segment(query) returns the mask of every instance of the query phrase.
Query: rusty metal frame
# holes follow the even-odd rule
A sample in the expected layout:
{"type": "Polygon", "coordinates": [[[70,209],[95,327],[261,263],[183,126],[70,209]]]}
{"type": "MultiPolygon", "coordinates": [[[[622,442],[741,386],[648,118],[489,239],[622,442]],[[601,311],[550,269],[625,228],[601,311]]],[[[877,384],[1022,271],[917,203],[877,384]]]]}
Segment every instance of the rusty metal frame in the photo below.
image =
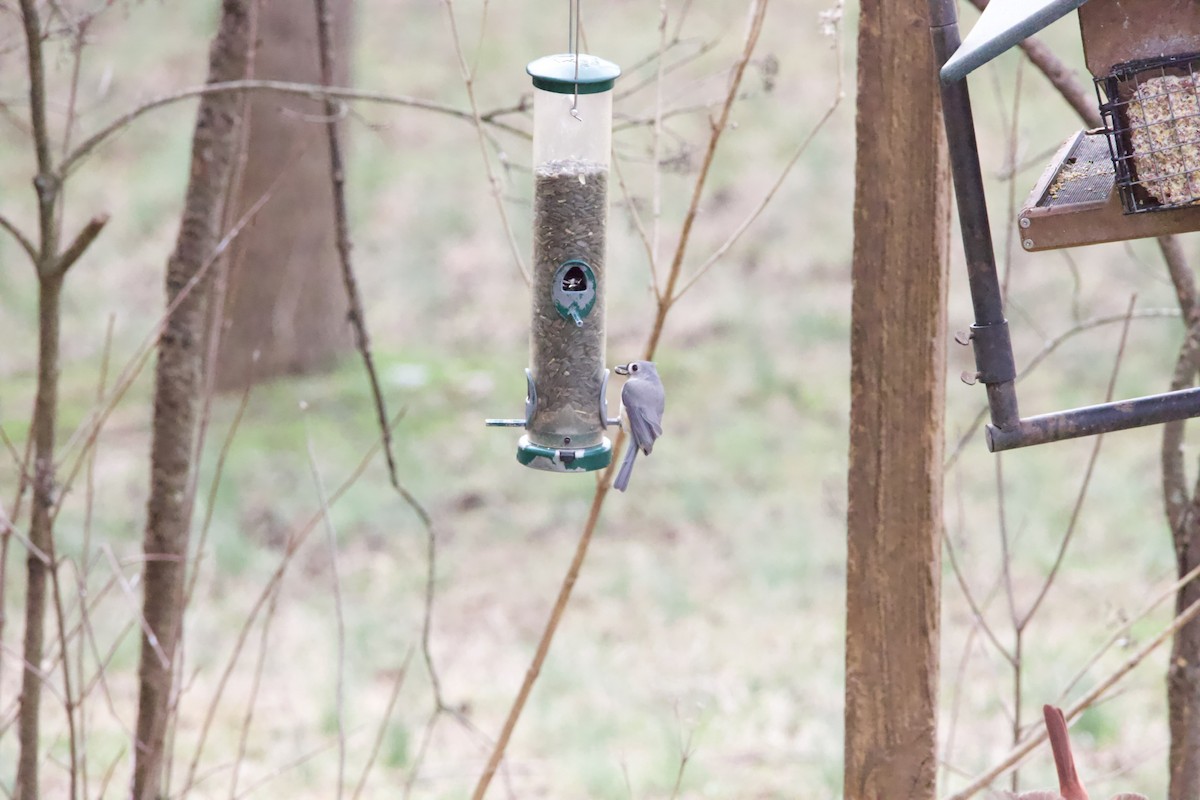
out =
{"type": "MultiPolygon", "coordinates": [[[[963,78],[941,84],[943,114],[975,318],[970,335],[976,361],[977,379],[986,386],[991,420],[986,429],[987,447],[994,452],[1200,416],[1200,388],[1191,389],[1062,411],[1021,419],[1015,389],[1016,370],[997,272],[967,81],[963,78]]],[[[938,71],[961,44],[954,0],[929,0],[931,34],[938,71]]]]}

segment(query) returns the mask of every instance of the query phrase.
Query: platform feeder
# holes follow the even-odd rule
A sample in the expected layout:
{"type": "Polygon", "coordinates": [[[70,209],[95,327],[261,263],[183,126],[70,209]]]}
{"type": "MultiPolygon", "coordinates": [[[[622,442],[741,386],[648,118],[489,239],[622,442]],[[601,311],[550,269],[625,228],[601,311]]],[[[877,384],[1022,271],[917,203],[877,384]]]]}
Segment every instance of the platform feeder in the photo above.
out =
{"type": "Polygon", "coordinates": [[[609,372],[605,366],[606,223],[612,124],[612,89],[620,71],[617,65],[589,54],[567,53],[538,58],[526,67],[534,85],[533,118],[533,273],[531,289],[530,366],[527,370],[526,418],[518,420],[488,420],[488,424],[525,427],[517,448],[517,461],[532,468],[561,472],[598,470],[610,464],[612,445],[605,432],[617,420],[608,418],[606,388],[609,372]]]}
{"type": "Polygon", "coordinates": [[[986,427],[988,449],[997,451],[1200,416],[1200,387],[1024,418],[1020,417],[1015,389],[1016,370],[997,272],[966,75],[1077,8],[1086,63],[1097,88],[1099,127],[1069,135],[1035,185],[1016,219],[1023,249],[1035,251],[1159,236],[1200,229],[1200,1],[1188,0],[990,0],[968,36],[960,40],[954,0],[929,0],[931,33],[940,74],[943,114],[976,322],[958,340],[974,347],[976,371],[963,374],[966,382],[986,385],[992,423],[986,427]]]}

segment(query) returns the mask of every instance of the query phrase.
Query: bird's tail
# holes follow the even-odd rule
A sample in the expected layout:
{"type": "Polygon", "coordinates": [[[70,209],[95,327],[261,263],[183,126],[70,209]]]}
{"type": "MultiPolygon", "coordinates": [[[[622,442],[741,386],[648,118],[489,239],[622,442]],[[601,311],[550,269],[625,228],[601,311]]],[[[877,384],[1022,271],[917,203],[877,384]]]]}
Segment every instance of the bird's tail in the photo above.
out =
{"type": "Polygon", "coordinates": [[[639,448],[632,441],[616,478],[613,483],[613,487],[618,490],[623,492],[626,490],[632,471],[634,462],[636,458],[639,448]]]}

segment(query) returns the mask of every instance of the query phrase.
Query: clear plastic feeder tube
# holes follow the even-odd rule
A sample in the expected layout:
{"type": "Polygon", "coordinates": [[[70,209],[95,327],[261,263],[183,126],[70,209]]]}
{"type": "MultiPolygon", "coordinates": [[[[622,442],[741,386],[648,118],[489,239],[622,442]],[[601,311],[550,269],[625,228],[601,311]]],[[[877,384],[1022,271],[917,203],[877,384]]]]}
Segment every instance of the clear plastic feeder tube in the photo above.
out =
{"type": "Polygon", "coordinates": [[[600,409],[605,375],[605,249],[612,120],[612,87],[620,68],[594,56],[565,54],[538,59],[527,67],[534,80],[533,170],[534,174],[534,265],[531,312],[531,372],[537,396],[526,434],[533,445],[551,448],[584,449],[604,445],[606,422],[600,409]]]}

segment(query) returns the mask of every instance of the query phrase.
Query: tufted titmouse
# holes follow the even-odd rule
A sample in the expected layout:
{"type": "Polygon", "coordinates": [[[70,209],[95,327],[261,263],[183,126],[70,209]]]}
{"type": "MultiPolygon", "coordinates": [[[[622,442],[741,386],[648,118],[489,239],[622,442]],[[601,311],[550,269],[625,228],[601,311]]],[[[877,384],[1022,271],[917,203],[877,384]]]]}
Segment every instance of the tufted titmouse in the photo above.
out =
{"type": "Polygon", "coordinates": [[[629,427],[629,432],[632,440],[630,448],[612,486],[621,492],[626,490],[638,450],[650,455],[655,441],[662,433],[662,419],[665,403],[665,392],[654,363],[649,361],[633,361],[615,368],[616,373],[629,376],[621,393],[622,404],[629,427]]]}

